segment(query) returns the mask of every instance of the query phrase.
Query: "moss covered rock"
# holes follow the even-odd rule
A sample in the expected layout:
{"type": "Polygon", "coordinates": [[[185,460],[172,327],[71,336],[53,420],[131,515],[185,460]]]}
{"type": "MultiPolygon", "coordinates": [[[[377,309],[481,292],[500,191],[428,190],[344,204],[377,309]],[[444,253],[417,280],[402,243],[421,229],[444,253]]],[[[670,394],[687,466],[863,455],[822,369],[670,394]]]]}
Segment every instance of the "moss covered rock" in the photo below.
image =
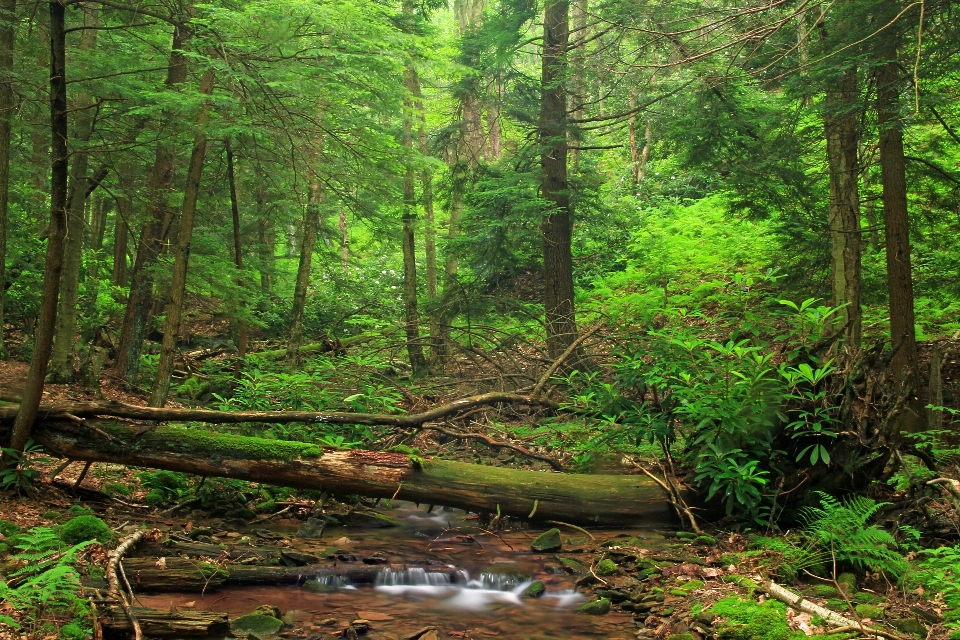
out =
{"type": "Polygon", "coordinates": [[[618,571],[618,566],[611,560],[605,559],[602,560],[596,565],[595,572],[598,576],[607,576],[612,575],[618,571]]]}
{"type": "Polygon", "coordinates": [[[577,610],[582,613],[590,615],[603,615],[609,613],[611,606],[611,601],[606,598],[600,598],[600,599],[583,604],[577,610]]]}
{"type": "Polygon", "coordinates": [[[534,581],[524,590],[523,594],[525,597],[538,598],[544,594],[546,590],[545,584],[541,581],[534,581]]]}
{"type": "Polygon", "coordinates": [[[772,599],[760,604],[755,601],[734,596],[721,599],[710,608],[708,612],[720,617],[721,621],[716,626],[718,638],[729,640],[801,640],[806,638],[804,633],[790,630],[786,616],[786,605],[772,599]]]}
{"type": "Polygon", "coordinates": [[[562,547],[561,534],[559,528],[553,528],[538,536],[531,544],[532,551],[537,552],[548,552],[559,551],[562,547]]]}
{"type": "Polygon", "coordinates": [[[856,591],[857,581],[856,576],[852,573],[842,573],[837,577],[836,581],[839,585],[842,591],[849,596],[854,594],[856,591]]]}
{"type": "Polygon", "coordinates": [[[868,618],[876,620],[882,618],[884,615],[884,608],[871,604],[860,604],[856,606],[856,611],[859,616],[863,618],[868,618]]]}
{"type": "Polygon", "coordinates": [[[95,541],[106,544],[113,540],[114,534],[104,521],[93,515],[84,515],[73,518],[63,525],[60,536],[63,541],[72,545],[87,541],[95,541]]]}
{"type": "Polygon", "coordinates": [[[242,616],[230,622],[230,628],[233,635],[244,638],[252,635],[257,638],[261,638],[274,635],[279,632],[283,625],[283,621],[270,615],[265,615],[258,613],[254,613],[248,615],[242,616]]]}

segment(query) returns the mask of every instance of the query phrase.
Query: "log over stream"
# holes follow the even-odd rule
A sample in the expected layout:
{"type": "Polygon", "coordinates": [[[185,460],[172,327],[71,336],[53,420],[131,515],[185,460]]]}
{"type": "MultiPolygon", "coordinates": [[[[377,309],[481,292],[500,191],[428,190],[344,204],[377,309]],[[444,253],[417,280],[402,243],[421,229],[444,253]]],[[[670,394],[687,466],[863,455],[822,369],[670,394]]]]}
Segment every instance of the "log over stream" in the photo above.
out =
{"type": "Polygon", "coordinates": [[[394,498],[419,503],[443,505],[478,512],[496,513],[532,520],[555,520],[573,524],[613,526],[669,517],[669,504],[662,489],[647,477],[634,475],[585,475],[509,469],[387,452],[325,448],[310,444],[224,434],[205,429],[171,425],[148,427],[108,420],[67,421],[47,419],[36,423],[32,436],[49,453],[74,460],[113,463],[182,472],[202,476],[225,477],[282,486],[323,490],[338,495],[354,494],[376,498],[394,498]]]}

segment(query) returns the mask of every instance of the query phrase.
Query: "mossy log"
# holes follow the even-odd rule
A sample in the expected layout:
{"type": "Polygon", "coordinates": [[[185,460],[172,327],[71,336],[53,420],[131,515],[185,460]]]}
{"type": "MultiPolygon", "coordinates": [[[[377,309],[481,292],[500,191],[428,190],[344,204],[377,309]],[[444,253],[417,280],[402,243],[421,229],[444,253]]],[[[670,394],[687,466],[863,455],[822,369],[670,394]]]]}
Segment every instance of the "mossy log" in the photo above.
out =
{"type": "MultiPolygon", "coordinates": [[[[138,607],[131,608],[142,629],[144,636],[150,638],[223,637],[229,634],[228,615],[223,613],[200,611],[181,611],[174,609],[164,611],[138,607]]],[[[130,621],[122,609],[118,607],[108,609],[101,614],[99,621],[107,637],[125,636],[133,630],[130,621]]]]}
{"type": "Polygon", "coordinates": [[[204,429],[168,425],[145,431],[141,426],[109,421],[68,422],[44,421],[34,426],[33,437],[49,453],[70,459],[123,464],[217,477],[227,477],[274,485],[321,490],[340,495],[354,494],[377,498],[394,498],[420,503],[444,505],[476,512],[498,513],[526,519],[561,521],[581,525],[620,525],[664,517],[669,515],[669,505],[660,487],[643,475],[582,475],[509,469],[385,452],[323,448],[310,444],[222,434],[204,429]]]}
{"type": "MultiPolygon", "coordinates": [[[[407,567],[383,565],[377,566],[356,564],[330,563],[296,567],[228,564],[222,567],[189,559],[166,557],[158,564],[159,558],[129,558],[123,561],[125,574],[135,590],[143,592],[210,592],[222,586],[300,584],[308,580],[325,577],[342,577],[352,584],[373,584],[380,569],[402,569],[407,567]]],[[[455,573],[455,568],[430,566],[429,571],[455,573]]]]}

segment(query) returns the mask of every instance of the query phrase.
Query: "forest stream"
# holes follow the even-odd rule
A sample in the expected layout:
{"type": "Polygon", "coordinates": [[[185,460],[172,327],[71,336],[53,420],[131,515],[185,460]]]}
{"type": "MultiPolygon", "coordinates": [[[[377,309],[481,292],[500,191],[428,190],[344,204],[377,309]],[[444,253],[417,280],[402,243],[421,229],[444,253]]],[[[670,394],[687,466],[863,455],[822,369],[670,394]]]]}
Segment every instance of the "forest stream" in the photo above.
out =
{"type": "MultiPolygon", "coordinates": [[[[597,617],[576,612],[589,598],[577,592],[573,572],[564,565],[578,563],[585,546],[619,538],[638,538],[653,548],[665,545],[664,533],[653,522],[641,529],[595,531],[595,542],[573,529],[563,532],[564,547],[560,553],[531,553],[531,543],[543,530],[515,529],[494,534],[485,532],[462,511],[395,503],[393,509],[380,509],[399,523],[397,527],[360,530],[335,527],[325,530],[321,539],[297,537],[291,527],[274,526],[274,532],[289,535],[296,552],[335,559],[345,567],[359,563],[384,562],[373,584],[353,584],[343,577],[304,578],[298,585],[229,587],[201,595],[194,593],[138,594],[140,605],[156,609],[207,610],[228,613],[233,621],[266,605],[280,610],[287,627],[280,636],[315,638],[339,635],[352,624],[367,631],[366,637],[388,639],[419,637],[428,626],[451,637],[558,638],[631,638],[636,627],[629,613],[619,612],[597,617]],[[415,564],[418,568],[397,570],[397,566],[415,564]],[[546,590],[534,597],[540,582],[546,590]]],[[[253,539],[254,533],[238,532],[253,539]]]]}

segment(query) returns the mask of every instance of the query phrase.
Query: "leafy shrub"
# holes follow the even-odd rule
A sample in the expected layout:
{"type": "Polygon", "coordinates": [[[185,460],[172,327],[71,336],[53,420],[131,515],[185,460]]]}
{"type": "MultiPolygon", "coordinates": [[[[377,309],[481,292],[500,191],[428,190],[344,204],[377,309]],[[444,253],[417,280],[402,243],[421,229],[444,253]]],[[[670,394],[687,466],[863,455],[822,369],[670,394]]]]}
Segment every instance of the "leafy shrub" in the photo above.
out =
{"type": "Polygon", "coordinates": [[[920,558],[915,569],[905,576],[904,582],[909,588],[922,587],[928,596],[940,595],[950,611],[944,617],[948,628],[956,630],[952,632],[960,636],[960,545],[952,547],[943,547],[932,549],[924,549],[919,552],[920,558]]]}
{"type": "Polygon", "coordinates": [[[87,541],[95,541],[106,544],[115,538],[113,532],[103,520],[95,516],[89,515],[83,515],[72,519],[63,525],[61,532],[61,537],[67,544],[78,544],[87,541]]]}

